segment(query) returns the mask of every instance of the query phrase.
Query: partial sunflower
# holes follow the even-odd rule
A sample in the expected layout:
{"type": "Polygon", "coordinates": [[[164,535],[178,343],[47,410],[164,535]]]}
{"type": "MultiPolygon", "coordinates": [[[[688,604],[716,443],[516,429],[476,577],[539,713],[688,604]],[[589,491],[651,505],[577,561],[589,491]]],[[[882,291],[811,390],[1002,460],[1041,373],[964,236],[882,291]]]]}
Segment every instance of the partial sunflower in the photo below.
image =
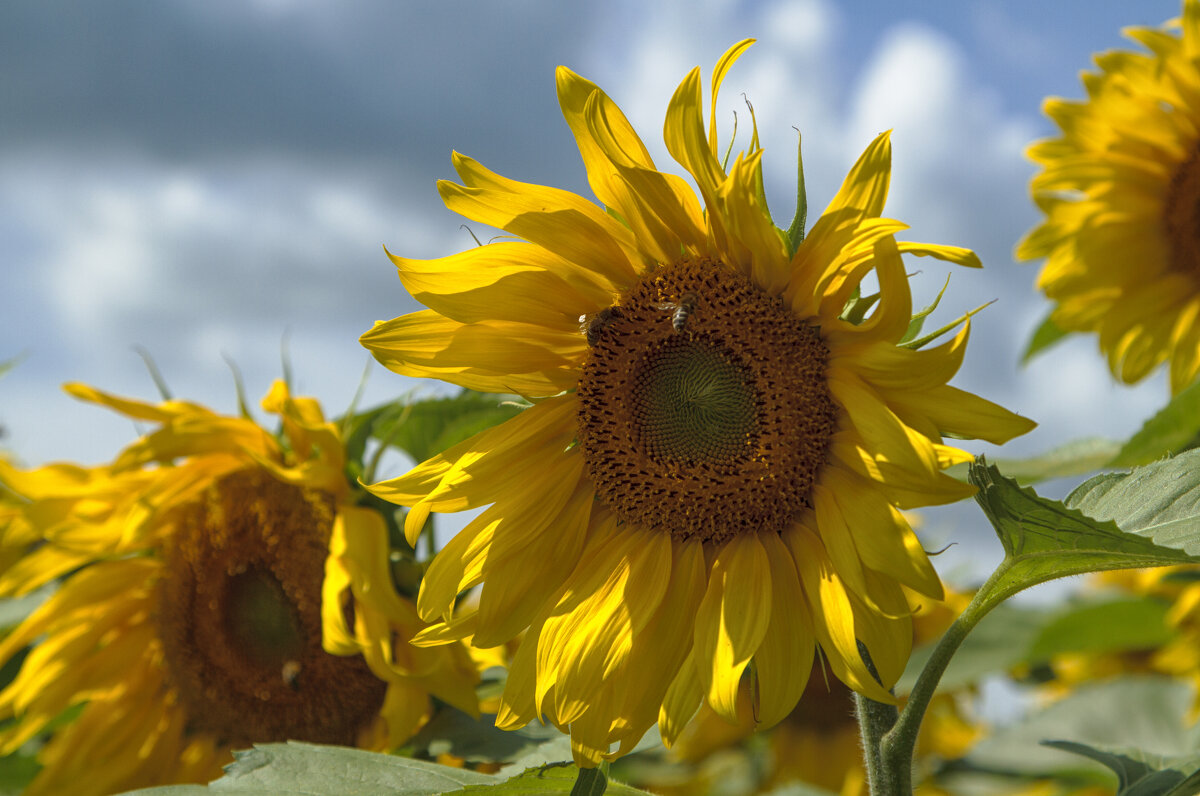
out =
{"type": "MultiPolygon", "coordinates": [[[[967,324],[946,344],[922,351],[896,345],[910,327],[911,299],[901,252],[978,265],[968,249],[894,241],[903,224],[880,217],[890,175],[888,135],[871,143],[824,214],[795,252],[766,212],[757,135],[727,171],[718,154],[714,118],[705,132],[699,68],[689,73],[668,105],[666,147],[696,180],[704,205],[679,176],[658,171],[622,112],[597,86],[561,67],[557,75],[559,99],[602,207],[563,190],[511,181],[456,153],[453,162],[465,184],[438,183],[447,208],[525,240],[493,243],[429,262],[392,256],[404,286],[431,309],[377,324],[361,338],[379,361],[399,373],[437,378],[484,391],[521,393],[534,403],[524,413],[370,489],[387,500],[411,507],[404,530],[415,540],[429,512],[488,507],[434,558],[417,604],[423,618],[443,620],[417,637],[432,645],[473,635],[479,646],[496,646],[527,631],[510,669],[498,725],[513,729],[542,716],[571,733],[575,761],[585,768],[629,751],[656,720],[670,744],[704,700],[734,722],[740,678],[751,666],[761,698],[756,716],[767,727],[786,717],[804,692],[818,643],[833,673],[850,687],[881,701],[904,667],[913,635],[901,583],[937,598],[942,584],[899,509],[957,501],[975,490],[940,471],[971,456],[942,442],[943,432],[1001,442],[1032,428],[1032,422],[945,383],[959,367],[967,340],[967,324]],[[839,317],[870,271],[877,275],[882,295],[871,316],[857,325],[839,317]],[[456,610],[459,594],[480,586],[477,609],[456,610]],[[883,684],[871,676],[858,649],[867,648],[883,684]]],[[[720,58],[712,82],[713,100],[729,67],[752,42],[744,40],[720,58]]]]}
{"type": "Polygon", "coordinates": [[[1164,29],[1130,28],[1124,33],[1150,52],[1111,51],[1094,56],[1099,71],[1082,73],[1087,100],[1046,99],[1043,110],[1061,129],[1062,137],[1036,142],[1026,154],[1043,168],[1031,183],[1032,196],[1046,218],[1017,245],[1018,259],[1046,259],[1036,284],[1055,305],[1049,319],[1066,332],[1095,332],[1114,376],[1125,383],[1137,383],[1164,361],[1169,363],[1170,390],[1174,395],[1195,380],[1200,370],[1200,71],[1195,60],[1200,53],[1200,0],[1184,0],[1182,22],[1175,20],[1164,29]]]}
{"type": "MultiPolygon", "coordinates": [[[[749,681],[743,677],[736,725],[730,724],[705,705],[684,730],[672,750],[672,756],[690,765],[691,776],[669,783],[650,781],[639,783],[659,794],[685,794],[728,793],[729,750],[738,749],[748,760],[744,768],[752,772],[745,793],[773,793],[789,783],[803,782],[842,796],[864,796],[868,793],[861,738],[848,688],[823,670],[823,661],[817,656],[803,696],[786,718],[765,733],[756,733],[749,681]]],[[[919,781],[933,774],[945,761],[961,758],[982,733],[964,704],[971,696],[969,692],[937,694],[931,703],[921,727],[914,761],[920,793],[932,792],[933,783],[919,781]]],[[[971,595],[947,589],[944,602],[936,602],[907,591],[912,611],[914,643],[918,645],[935,642],[969,603],[971,595]]]]}
{"type": "Polygon", "coordinates": [[[208,781],[231,759],[230,749],[289,739],[388,750],[408,739],[430,715],[431,695],[474,713],[476,669],[462,644],[433,650],[413,648],[407,642],[422,626],[414,606],[395,592],[389,575],[387,524],[375,510],[355,505],[345,474],[345,449],[336,425],[326,422],[315,399],[291,396],[279,381],[263,401],[264,409],[281,417],[279,439],[248,418],[222,416],[195,404],[171,400],[155,405],[114,396],[76,383],[67,392],[156,427],[102,467],[55,464],[24,472],[0,460],[0,485],[10,496],[2,516],[0,596],[20,596],[57,582],[53,595],[0,643],[0,663],[25,653],[16,678],[0,694],[0,717],[10,722],[0,733],[0,754],[9,754],[34,738],[46,738],[37,758],[43,767],[26,793],[102,794],[167,783],[208,781]]]}

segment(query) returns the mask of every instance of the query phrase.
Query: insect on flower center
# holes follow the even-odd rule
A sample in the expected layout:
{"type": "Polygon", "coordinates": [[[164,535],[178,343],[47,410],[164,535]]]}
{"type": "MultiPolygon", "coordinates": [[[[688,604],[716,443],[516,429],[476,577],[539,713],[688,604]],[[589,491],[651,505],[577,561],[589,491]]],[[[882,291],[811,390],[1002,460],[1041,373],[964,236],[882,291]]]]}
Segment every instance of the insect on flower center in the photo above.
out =
{"type": "Polygon", "coordinates": [[[291,739],[352,746],[380,712],[386,685],[373,675],[360,657],[332,657],[322,649],[321,596],[324,567],[334,515],[335,501],[325,493],[282,483],[263,470],[250,468],[222,477],[176,514],[177,527],[165,551],[165,570],[159,586],[158,615],[168,681],[178,692],[194,729],[212,732],[220,743],[239,745],[291,739]]]}
{"type": "Polygon", "coordinates": [[[779,296],[764,293],[718,260],[687,259],[655,269],[584,326],[590,349],[577,389],[580,402],[578,440],[598,496],[625,522],[670,533],[676,538],[720,542],[742,532],[781,531],[809,506],[810,490],[825,459],[839,413],[825,382],[826,349],[818,330],[794,315],[779,296]]]}
{"type": "Polygon", "coordinates": [[[1188,157],[1176,170],[1167,186],[1163,206],[1163,222],[1169,246],[1172,265],[1178,271],[1190,274],[1200,280],[1200,144],[1196,144],[1188,157]]]}

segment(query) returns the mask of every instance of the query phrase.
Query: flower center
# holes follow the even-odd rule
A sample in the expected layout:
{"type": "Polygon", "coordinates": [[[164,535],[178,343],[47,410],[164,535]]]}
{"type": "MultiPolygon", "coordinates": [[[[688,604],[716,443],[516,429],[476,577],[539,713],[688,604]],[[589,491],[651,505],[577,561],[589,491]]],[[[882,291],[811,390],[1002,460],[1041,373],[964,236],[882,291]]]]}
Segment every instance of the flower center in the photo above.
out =
{"type": "Polygon", "coordinates": [[[329,495],[279,482],[263,470],[245,469],[219,479],[177,515],[177,527],[165,552],[165,569],[159,588],[158,618],[169,682],[178,690],[193,729],[213,732],[221,743],[237,746],[290,739],[351,746],[379,713],[386,688],[359,657],[333,657],[322,650],[321,587],[335,503],[329,495]]]}
{"type": "Polygon", "coordinates": [[[1177,271],[1192,274],[1200,278],[1200,144],[1198,144],[1186,160],[1175,171],[1165,193],[1163,211],[1163,222],[1171,252],[1172,264],[1177,271]]]}
{"type": "Polygon", "coordinates": [[[674,335],[648,346],[638,367],[632,397],[633,428],[640,434],[639,443],[649,457],[664,464],[674,461],[720,463],[748,455],[757,413],[754,392],[745,368],[708,342],[683,335],[674,335]]]}
{"type": "Polygon", "coordinates": [[[783,531],[806,506],[819,469],[824,463],[839,413],[825,383],[826,348],[817,330],[794,315],[779,296],[765,294],[717,260],[689,258],[654,270],[585,326],[591,351],[580,375],[578,440],[598,495],[624,522],[671,533],[674,537],[718,543],[742,532],[783,531]]]}

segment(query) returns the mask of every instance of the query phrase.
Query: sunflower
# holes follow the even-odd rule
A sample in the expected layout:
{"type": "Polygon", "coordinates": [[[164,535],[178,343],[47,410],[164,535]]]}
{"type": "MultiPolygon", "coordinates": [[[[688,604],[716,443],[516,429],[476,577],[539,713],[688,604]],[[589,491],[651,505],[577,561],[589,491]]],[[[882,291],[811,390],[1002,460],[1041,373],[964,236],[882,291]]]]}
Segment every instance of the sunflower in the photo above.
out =
{"type": "Polygon", "coordinates": [[[1031,182],[1031,194],[1046,218],[1017,245],[1018,259],[1047,259],[1036,284],[1054,304],[1050,319],[1066,332],[1096,332],[1112,373],[1124,383],[1136,383],[1167,360],[1171,392],[1177,393],[1193,381],[1200,370],[1200,156],[1200,74],[1195,59],[1200,50],[1200,0],[1184,0],[1183,17],[1164,29],[1130,28],[1125,34],[1150,52],[1111,51],[1094,57],[1099,71],[1082,73],[1087,100],[1047,99],[1043,109],[1062,131],[1061,137],[1034,143],[1026,154],[1043,168],[1031,182]]]}
{"type": "MultiPolygon", "coordinates": [[[[521,393],[532,403],[522,414],[370,489],[382,498],[411,507],[404,530],[414,540],[429,513],[488,507],[435,557],[417,597],[422,618],[442,621],[417,635],[417,643],[435,644],[474,635],[474,645],[494,646],[527,631],[510,670],[497,725],[513,729],[542,716],[571,733],[575,761],[586,768],[629,751],[655,720],[670,744],[703,701],[734,722],[740,679],[750,668],[760,696],[756,716],[767,727],[786,717],[804,692],[817,644],[835,675],[851,688],[882,701],[905,666],[913,635],[901,584],[937,598],[941,583],[899,509],[958,501],[975,490],[941,471],[971,456],[942,442],[943,432],[1001,442],[1032,428],[1032,422],[944,383],[961,365],[969,324],[946,343],[923,351],[897,345],[910,327],[911,297],[901,256],[905,251],[977,266],[968,249],[894,241],[903,224],[879,217],[890,178],[888,134],[879,135],[859,160],[827,210],[795,250],[772,222],[762,197],[762,151],[755,138],[727,170],[718,154],[714,117],[705,133],[699,68],[688,74],[670,101],[665,124],[666,147],[697,182],[704,207],[683,178],[659,171],[624,115],[596,85],[560,66],[558,98],[602,207],[566,191],[508,180],[457,153],[452,160],[464,184],[438,183],[447,208],[521,239],[488,244],[446,258],[424,261],[392,256],[404,286],[430,309],[376,324],[361,340],[387,368],[486,391],[521,393]],[[872,315],[857,324],[839,317],[872,270],[882,290],[872,315]],[[457,611],[458,595],[480,586],[476,608],[457,611]],[[866,648],[880,681],[871,674],[859,646],[866,648]]],[[[752,42],[743,41],[719,59],[712,82],[713,100],[727,70],[752,42]]]]}
{"type": "Polygon", "coordinates": [[[277,438],[246,417],[225,417],[195,404],[171,400],[157,405],[121,398],[78,384],[66,385],[68,393],[158,427],[123,450],[111,464],[96,467],[56,464],[25,471],[0,461],[0,485],[9,496],[0,519],[0,596],[19,596],[58,583],[52,595],[0,643],[0,663],[25,655],[15,678],[0,694],[0,717],[10,721],[0,734],[0,754],[11,753],[32,739],[48,738],[39,753],[40,771],[27,793],[101,794],[159,784],[211,780],[232,757],[230,749],[289,739],[388,750],[409,738],[430,715],[432,694],[464,710],[475,711],[475,668],[462,644],[433,650],[412,648],[407,642],[422,626],[415,609],[391,586],[386,522],[375,510],[357,506],[344,473],[346,455],[340,434],[312,398],[292,397],[279,381],[263,401],[264,410],[280,415],[282,434],[277,438]]]}

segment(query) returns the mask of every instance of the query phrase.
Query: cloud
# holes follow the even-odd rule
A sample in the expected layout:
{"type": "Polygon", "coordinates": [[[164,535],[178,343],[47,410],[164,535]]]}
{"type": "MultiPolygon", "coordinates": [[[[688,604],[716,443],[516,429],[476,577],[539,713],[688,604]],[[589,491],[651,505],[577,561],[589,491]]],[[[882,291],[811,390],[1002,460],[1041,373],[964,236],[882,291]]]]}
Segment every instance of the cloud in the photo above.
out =
{"type": "MultiPolygon", "coordinates": [[[[3,410],[17,450],[47,450],[64,418],[87,417],[73,403],[24,392],[38,376],[43,394],[56,382],[83,378],[105,388],[149,395],[140,360],[129,351],[134,344],[149,349],[180,395],[232,407],[232,384],[224,358],[228,356],[250,375],[253,391],[280,374],[281,339],[290,335],[296,374],[318,394],[347,404],[368,357],[356,339],[374,321],[416,310],[381,248],[384,243],[410,256],[437,256],[470,244],[457,219],[434,201],[412,199],[351,165],[340,169],[276,159],[213,163],[203,167],[124,156],[107,160],[63,158],[62,153],[19,152],[0,159],[0,215],[21,234],[0,240],[0,256],[20,278],[5,296],[0,329],[8,348],[0,357],[27,351],[28,359],[6,380],[3,410]]],[[[382,377],[376,400],[395,394],[408,385],[391,374],[382,377]]],[[[79,456],[105,456],[87,443],[79,456]]]]}

